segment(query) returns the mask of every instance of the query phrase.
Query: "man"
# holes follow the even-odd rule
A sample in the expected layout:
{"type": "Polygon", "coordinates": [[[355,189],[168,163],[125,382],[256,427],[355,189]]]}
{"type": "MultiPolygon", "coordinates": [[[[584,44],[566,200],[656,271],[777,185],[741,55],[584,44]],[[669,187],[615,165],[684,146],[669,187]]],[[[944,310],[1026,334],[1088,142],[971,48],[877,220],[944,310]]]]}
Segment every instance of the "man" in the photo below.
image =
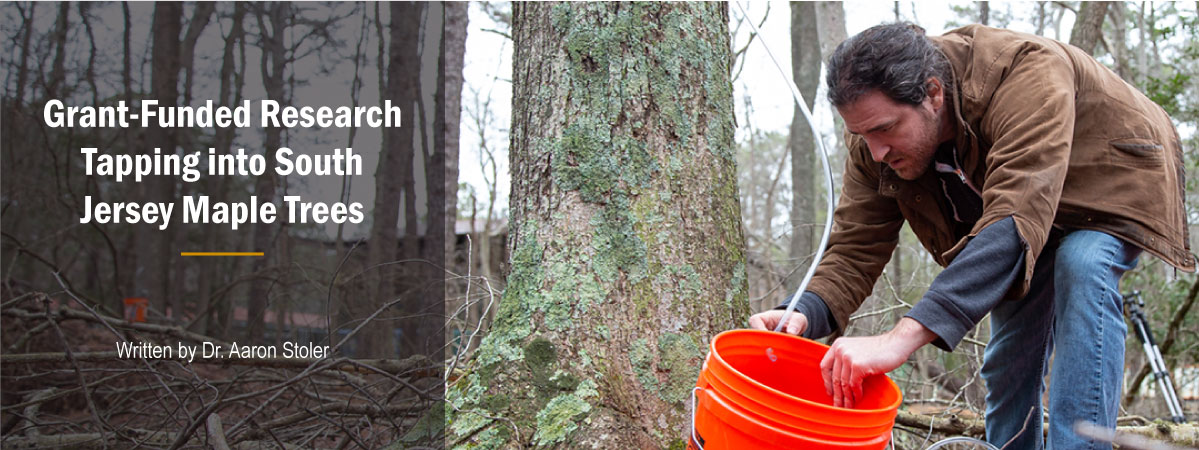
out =
{"type": "MultiPolygon", "coordinates": [[[[821,364],[826,387],[837,406],[852,407],[862,394],[862,378],[896,369],[918,348],[929,342],[949,352],[989,311],[993,334],[985,352],[982,375],[987,387],[986,437],[993,445],[1024,449],[1042,448],[1041,401],[1050,354],[1055,351],[1049,389],[1049,446],[1055,450],[1100,447],[1071,432],[1077,420],[1114,428],[1119,405],[1126,329],[1118,287],[1122,274],[1134,267],[1143,250],[1181,269],[1194,271],[1183,210],[1181,143],[1168,117],[1159,107],[1078,48],[1038,36],[972,25],[932,38],[908,23],[876,26],[842,43],[830,59],[827,77],[830,99],[846,123],[849,151],[842,192],[827,253],[785,330],[815,339],[836,331],[863,302],[896,246],[898,233],[905,219],[932,257],[946,269],[935,279],[921,301],[886,334],[837,339],[821,364]]],[[[771,330],[781,320],[784,307],[752,316],[751,327],[771,330]]]]}

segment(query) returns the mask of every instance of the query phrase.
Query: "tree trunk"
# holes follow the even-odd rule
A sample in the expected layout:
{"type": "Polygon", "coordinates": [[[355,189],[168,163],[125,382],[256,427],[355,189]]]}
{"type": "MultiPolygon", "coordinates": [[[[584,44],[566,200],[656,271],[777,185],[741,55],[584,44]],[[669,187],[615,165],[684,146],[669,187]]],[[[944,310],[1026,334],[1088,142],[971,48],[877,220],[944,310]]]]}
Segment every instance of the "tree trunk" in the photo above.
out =
{"type": "Polygon", "coordinates": [[[1112,38],[1108,50],[1112,54],[1115,65],[1115,72],[1124,80],[1129,83],[1134,83],[1132,72],[1130,67],[1127,44],[1127,8],[1123,2],[1112,4],[1108,10],[1112,26],[1112,38]]]}
{"type": "Polygon", "coordinates": [[[28,14],[22,16],[22,34],[20,48],[20,62],[18,68],[17,76],[16,93],[14,97],[17,106],[23,105],[25,88],[28,81],[28,64],[30,53],[30,45],[33,32],[36,7],[37,2],[29,2],[28,14]]]}
{"type": "MultiPolygon", "coordinates": [[[[810,261],[815,249],[816,233],[815,202],[820,193],[815,189],[816,171],[816,144],[811,129],[799,107],[794,105],[787,148],[791,151],[792,205],[790,220],[791,225],[790,260],[797,262],[810,261]]],[[[821,49],[818,34],[816,4],[812,2],[791,2],[791,46],[792,76],[809,110],[814,109],[814,102],[820,78],[821,64],[821,49]]],[[[786,283],[786,293],[790,294],[798,285],[805,271],[801,269],[792,272],[786,283]]]]}
{"type": "Polygon", "coordinates": [[[727,5],[714,3],[515,3],[514,7],[514,86],[511,143],[512,192],[510,240],[511,270],[497,320],[481,345],[472,370],[449,389],[450,447],[470,441],[485,446],[528,446],[635,448],[681,446],[691,420],[686,408],[709,341],[719,331],[744,326],[748,311],[744,245],[737,194],[727,5]]]}
{"type": "Polygon", "coordinates": [[[66,46],[69,28],[69,12],[71,6],[69,2],[63,2],[59,4],[59,10],[55,29],[53,35],[53,41],[55,48],[54,57],[49,78],[45,86],[45,90],[48,98],[59,98],[59,90],[66,77],[65,68],[66,46]]]}
{"type": "Polygon", "coordinates": [[[443,80],[439,85],[443,90],[444,119],[443,147],[445,151],[445,209],[444,232],[445,242],[444,249],[446,261],[451,261],[454,250],[455,224],[457,217],[457,200],[459,145],[459,132],[462,108],[461,101],[464,79],[463,75],[468,18],[468,3],[449,2],[444,4],[446,9],[446,20],[442,56],[444,60],[442,66],[443,80]]]}
{"type": "Polygon", "coordinates": [[[1052,4],[1056,9],[1056,13],[1053,17],[1054,35],[1054,40],[1061,40],[1061,28],[1062,20],[1065,14],[1066,8],[1061,6],[1062,5],[1054,1],[1052,4]]]}
{"type": "Polygon", "coordinates": [[[1044,36],[1044,32],[1047,21],[1046,1],[1037,1],[1037,14],[1034,22],[1036,26],[1035,34],[1042,36],[1044,36]]]}
{"type": "Polygon", "coordinates": [[[1081,2],[1077,16],[1071,34],[1069,43],[1083,50],[1089,54],[1093,54],[1096,46],[1102,38],[1102,26],[1107,9],[1111,2],[1081,2]]]}
{"type": "Polygon", "coordinates": [[[1143,91],[1146,85],[1148,72],[1147,43],[1148,37],[1146,27],[1146,13],[1145,8],[1147,2],[1140,2],[1139,11],[1137,17],[1137,28],[1139,35],[1136,58],[1137,62],[1136,86],[1143,91]]]}
{"type": "MultiPolygon", "coordinates": [[[[234,94],[234,83],[240,83],[240,77],[234,77],[235,60],[234,55],[236,47],[244,36],[243,20],[245,13],[245,4],[237,1],[233,6],[230,31],[225,40],[219,77],[220,82],[218,103],[225,105],[236,105],[238,100],[234,94]]],[[[202,314],[198,319],[198,329],[209,336],[226,336],[227,326],[214,311],[210,302],[216,280],[222,278],[222,268],[235,262],[220,264],[213,263],[201,265],[197,297],[198,303],[197,308],[202,314]]],[[[207,227],[204,231],[204,249],[230,248],[223,244],[228,241],[224,227],[207,227]]],[[[227,127],[218,127],[215,131],[213,148],[222,153],[229,153],[234,137],[234,129],[227,127]]],[[[215,202],[225,202],[227,188],[226,177],[211,177],[205,181],[208,193],[215,202]]]]}
{"type": "MultiPolygon", "coordinates": [[[[286,104],[284,80],[284,72],[287,66],[287,51],[283,41],[285,31],[289,25],[292,5],[286,2],[273,3],[260,3],[256,9],[262,49],[260,68],[267,99],[286,104]]],[[[274,281],[260,275],[273,263],[278,264],[279,256],[275,250],[275,240],[280,226],[273,223],[258,223],[253,226],[253,247],[255,252],[263,252],[265,256],[255,258],[251,271],[261,277],[251,282],[247,302],[247,321],[245,333],[247,340],[261,343],[265,334],[265,315],[274,281]]],[[[275,171],[267,169],[255,182],[254,194],[260,204],[275,202],[277,183],[275,171]]],[[[284,129],[280,127],[264,127],[264,149],[267,158],[282,145],[284,129]]]]}
{"type": "Polygon", "coordinates": [[[979,11],[979,18],[978,23],[984,25],[989,25],[990,13],[990,6],[988,1],[978,1],[979,11]]]}
{"type": "MultiPolygon", "coordinates": [[[[172,107],[177,106],[179,61],[179,36],[183,11],[181,3],[156,3],[154,9],[151,75],[151,98],[157,99],[160,107],[172,107]]],[[[165,314],[170,306],[176,306],[173,299],[177,297],[168,287],[172,256],[173,226],[161,231],[151,224],[142,224],[136,240],[137,264],[135,279],[138,294],[149,298],[150,304],[165,314]]],[[[148,176],[140,185],[142,201],[175,202],[175,179],[170,176],[148,176]]],[[[175,152],[176,134],[170,130],[153,125],[146,130],[144,151],[149,154],[153,148],[161,148],[163,153],[169,154],[175,152]]],[[[176,308],[172,313],[177,317],[180,311],[176,308]]]]}
{"type": "MultiPolygon", "coordinates": [[[[453,260],[456,240],[455,227],[457,216],[457,191],[459,147],[459,131],[461,122],[463,77],[468,18],[468,3],[445,2],[445,23],[440,55],[439,100],[440,111],[437,117],[439,122],[435,136],[441,139],[438,147],[444,155],[441,165],[434,165],[434,170],[444,166],[443,197],[436,197],[443,200],[444,216],[440,222],[430,221],[431,226],[442,224],[441,236],[443,240],[441,259],[449,265],[453,260]]],[[[451,315],[449,293],[445,292],[440,300],[447,317],[451,315]]],[[[446,273],[434,274],[435,278],[446,278],[446,273]]],[[[445,334],[445,342],[450,342],[452,336],[445,334]]],[[[445,332],[450,333],[450,328],[446,327],[445,332]]]]}
{"type": "MultiPolygon", "coordinates": [[[[194,71],[195,47],[200,36],[207,27],[215,7],[216,2],[197,2],[179,46],[179,70],[176,75],[182,75],[181,85],[182,91],[181,105],[190,106],[192,98],[192,89],[194,82],[194,71]]],[[[170,278],[176,280],[186,280],[188,269],[195,266],[182,257],[173,257],[170,278]]],[[[172,309],[178,317],[183,317],[187,307],[184,293],[177,288],[171,297],[172,309]]],[[[191,133],[178,133],[176,143],[187,152],[196,147],[191,133]]],[[[183,249],[188,245],[189,235],[176,229],[173,233],[174,248],[183,249]]],[[[196,194],[197,186],[192,183],[181,183],[176,198],[180,198],[196,194]]],[[[201,301],[197,300],[193,306],[198,312],[201,301]]],[[[181,226],[181,219],[175,226],[181,226]]],[[[208,249],[215,247],[204,247],[208,249]]]]}
{"type": "Polygon", "coordinates": [[[192,91],[194,72],[194,57],[196,44],[202,33],[209,23],[216,6],[216,2],[196,2],[190,22],[181,45],[181,56],[184,79],[184,104],[189,105],[192,98],[192,91]]]}
{"type": "MultiPolygon", "coordinates": [[[[834,1],[817,1],[817,28],[821,49],[821,60],[826,63],[839,44],[848,38],[842,2],[834,1]]],[[[830,158],[832,170],[834,177],[834,185],[839,185],[838,179],[840,172],[839,168],[843,166],[845,153],[836,150],[844,148],[843,135],[844,124],[839,114],[833,114],[835,144],[830,149],[830,158]]]]}
{"type": "MultiPolygon", "coordinates": [[[[419,33],[422,5],[406,2],[390,3],[390,25],[384,98],[390,98],[404,109],[405,126],[384,130],[386,142],[381,152],[375,178],[375,200],[369,244],[369,256],[374,274],[371,278],[372,302],[366,302],[369,309],[355,313],[355,317],[364,317],[394,300],[397,294],[397,283],[404,272],[414,270],[417,264],[379,265],[397,260],[397,249],[403,252],[398,259],[405,260],[416,257],[414,245],[408,242],[400,249],[397,232],[400,217],[409,215],[400,208],[405,199],[405,193],[414,187],[408,183],[412,179],[411,164],[405,164],[413,159],[415,130],[420,125],[415,120],[415,107],[419,90],[419,33]]],[[[396,327],[393,320],[374,320],[365,330],[366,350],[365,356],[395,358],[397,352],[393,332],[396,327]]],[[[382,314],[389,318],[395,314],[382,314]]]]}

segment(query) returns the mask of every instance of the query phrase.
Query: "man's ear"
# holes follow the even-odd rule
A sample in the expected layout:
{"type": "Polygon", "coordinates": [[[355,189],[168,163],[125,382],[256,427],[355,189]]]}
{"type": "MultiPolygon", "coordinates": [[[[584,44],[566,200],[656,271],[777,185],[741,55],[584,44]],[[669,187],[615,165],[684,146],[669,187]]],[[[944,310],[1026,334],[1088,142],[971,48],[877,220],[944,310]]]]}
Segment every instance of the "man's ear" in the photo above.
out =
{"type": "Polygon", "coordinates": [[[945,101],[945,94],[943,82],[935,77],[930,77],[926,82],[927,88],[926,101],[930,102],[929,105],[934,112],[939,112],[945,101]]]}

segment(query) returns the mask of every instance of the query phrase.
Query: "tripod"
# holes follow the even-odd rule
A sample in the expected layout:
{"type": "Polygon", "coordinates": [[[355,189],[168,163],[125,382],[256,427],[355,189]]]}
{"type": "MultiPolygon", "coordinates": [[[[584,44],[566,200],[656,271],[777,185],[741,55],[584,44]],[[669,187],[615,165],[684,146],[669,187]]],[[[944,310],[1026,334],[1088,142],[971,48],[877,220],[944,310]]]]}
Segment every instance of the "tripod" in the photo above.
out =
{"type": "Polygon", "coordinates": [[[1165,399],[1171,415],[1171,420],[1175,423],[1184,423],[1183,411],[1169,375],[1167,367],[1153,336],[1143,312],[1144,303],[1139,290],[1134,290],[1133,292],[1123,295],[1123,302],[1127,313],[1136,331],[1137,337],[1141,342],[1152,369],[1160,391],[1165,399]]]}

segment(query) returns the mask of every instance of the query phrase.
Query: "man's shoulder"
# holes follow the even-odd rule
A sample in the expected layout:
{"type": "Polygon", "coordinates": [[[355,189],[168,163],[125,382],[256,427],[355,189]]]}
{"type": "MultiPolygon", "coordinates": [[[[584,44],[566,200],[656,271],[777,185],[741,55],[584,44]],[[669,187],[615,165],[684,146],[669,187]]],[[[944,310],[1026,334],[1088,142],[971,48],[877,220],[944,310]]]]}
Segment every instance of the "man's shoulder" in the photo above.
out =
{"type": "Polygon", "coordinates": [[[1061,64],[1060,68],[1067,72],[1073,72],[1073,64],[1065,45],[1051,39],[1027,33],[978,25],[970,25],[949,31],[940,36],[930,38],[944,53],[954,70],[958,91],[963,95],[963,116],[972,116],[971,111],[980,112],[986,109],[987,101],[1005,80],[1007,74],[1013,73],[1018,65],[1034,62],[1040,66],[1061,64]]]}
{"type": "Polygon", "coordinates": [[[1065,44],[1046,37],[1007,29],[989,27],[975,24],[951,30],[940,36],[930,37],[954,64],[956,69],[965,65],[984,67],[1009,64],[1020,54],[1036,49],[1044,49],[1052,53],[1064,55],[1065,44]]]}

